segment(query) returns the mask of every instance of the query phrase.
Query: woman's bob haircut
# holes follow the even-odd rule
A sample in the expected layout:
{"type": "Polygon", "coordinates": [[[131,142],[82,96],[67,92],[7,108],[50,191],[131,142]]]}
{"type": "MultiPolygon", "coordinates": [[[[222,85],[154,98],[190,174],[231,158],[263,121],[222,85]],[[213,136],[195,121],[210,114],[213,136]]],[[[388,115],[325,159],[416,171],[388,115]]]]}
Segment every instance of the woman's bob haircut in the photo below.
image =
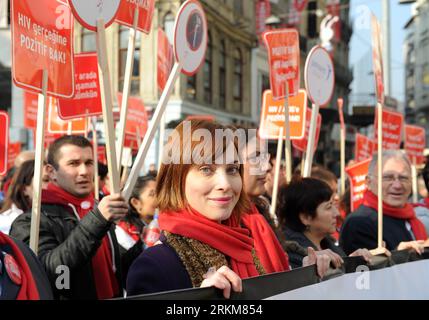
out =
{"type": "MultiPolygon", "coordinates": [[[[169,137],[169,139],[164,149],[163,160],[157,178],[157,185],[156,190],[158,207],[161,211],[179,211],[185,209],[190,209],[188,202],[185,196],[185,183],[187,174],[193,166],[199,166],[205,164],[219,164],[219,158],[223,164],[236,163],[240,163],[240,176],[243,177],[243,166],[237,151],[237,138],[229,139],[225,137],[234,132],[235,128],[227,127],[216,122],[197,120],[191,120],[180,123],[169,137]]],[[[239,199],[233,211],[232,216],[238,218],[243,214],[250,211],[250,202],[242,187],[239,199]]]]}

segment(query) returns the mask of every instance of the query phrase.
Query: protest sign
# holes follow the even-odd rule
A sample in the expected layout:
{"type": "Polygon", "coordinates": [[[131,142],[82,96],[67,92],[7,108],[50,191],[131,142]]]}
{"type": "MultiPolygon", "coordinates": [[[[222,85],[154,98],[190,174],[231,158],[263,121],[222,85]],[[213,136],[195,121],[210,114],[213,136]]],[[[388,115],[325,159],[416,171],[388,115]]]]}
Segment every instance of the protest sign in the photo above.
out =
{"type": "MultiPolygon", "coordinates": [[[[402,130],[404,119],[403,114],[395,111],[388,110],[383,108],[382,113],[382,146],[383,150],[398,150],[400,147],[402,135],[402,130]]],[[[378,111],[375,116],[374,129],[374,139],[375,145],[374,149],[377,150],[378,146],[378,111]]]]}
{"type": "Polygon", "coordinates": [[[0,112],[0,175],[5,175],[8,169],[8,159],[9,137],[9,116],[7,112],[1,111],[0,112]]]}
{"type": "Polygon", "coordinates": [[[372,157],[372,156],[374,149],[374,141],[365,136],[361,134],[357,133],[355,137],[355,161],[360,162],[372,157]]]}
{"type": "Polygon", "coordinates": [[[268,52],[269,65],[270,69],[270,82],[272,93],[274,99],[281,99],[286,97],[288,91],[288,96],[293,96],[298,93],[300,82],[300,60],[299,35],[296,29],[279,29],[281,30],[276,30],[265,32],[263,36],[268,52]],[[285,87],[287,83],[288,88],[285,87]]]}
{"type": "Polygon", "coordinates": [[[73,47],[73,20],[69,7],[65,2],[57,0],[40,0],[36,1],[24,0],[11,0],[12,36],[12,74],[14,83],[20,88],[38,93],[42,93],[42,74],[44,69],[48,71],[48,83],[47,94],[58,97],[69,98],[73,96],[74,92],[73,47]]]}
{"type": "Polygon", "coordinates": [[[424,150],[426,146],[426,137],[425,128],[417,126],[411,125],[405,125],[405,138],[404,147],[407,154],[412,163],[418,165],[422,165],[425,163],[424,150]]]}
{"type": "MultiPolygon", "coordinates": [[[[277,100],[273,99],[271,90],[265,90],[263,97],[263,102],[259,132],[260,136],[265,139],[278,139],[280,128],[284,128],[285,120],[285,112],[284,114],[285,104],[284,100],[277,100]]],[[[300,90],[297,96],[289,97],[289,117],[290,137],[291,140],[299,140],[304,138],[305,128],[304,123],[306,123],[307,97],[305,90],[300,90]]],[[[282,138],[285,139],[285,132],[282,138]]]]}
{"type": "Polygon", "coordinates": [[[134,26],[135,11],[138,11],[138,18],[136,26],[136,29],[142,32],[146,33],[150,33],[154,11],[155,5],[155,0],[126,0],[121,2],[118,12],[116,16],[116,22],[122,25],[128,26],[130,28],[134,26]]]}
{"type": "Polygon", "coordinates": [[[362,203],[364,194],[367,189],[366,181],[366,177],[368,173],[369,166],[371,159],[367,159],[346,168],[346,172],[349,177],[350,185],[350,208],[351,212],[356,210],[362,203]]]}
{"type": "Polygon", "coordinates": [[[58,114],[61,119],[66,120],[91,116],[97,116],[102,114],[102,109],[100,89],[99,84],[97,53],[81,53],[74,56],[75,74],[75,96],[71,99],[59,99],[58,104],[58,114]]]}

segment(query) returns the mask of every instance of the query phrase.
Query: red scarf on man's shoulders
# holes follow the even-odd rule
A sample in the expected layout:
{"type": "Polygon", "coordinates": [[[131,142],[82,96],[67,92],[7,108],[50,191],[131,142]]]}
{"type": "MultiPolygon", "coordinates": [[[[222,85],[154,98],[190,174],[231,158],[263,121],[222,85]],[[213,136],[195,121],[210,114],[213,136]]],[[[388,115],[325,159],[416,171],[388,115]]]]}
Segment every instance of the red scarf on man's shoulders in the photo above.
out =
{"type": "Polygon", "coordinates": [[[0,231],[0,245],[6,245],[10,247],[13,252],[12,256],[16,262],[19,269],[21,285],[20,289],[16,298],[16,300],[39,300],[40,298],[35,279],[33,277],[32,272],[30,268],[24,255],[19,248],[12,239],[0,231]]]}
{"type": "Polygon", "coordinates": [[[288,258],[272,229],[262,214],[260,214],[255,205],[252,204],[252,211],[249,213],[242,216],[242,223],[251,231],[251,235],[254,240],[255,247],[258,257],[259,257],[264,268],[267,273],[272,273],[276,272],[289,271],[290,269],[288,258]]]}
{"type": "Polygon", "coordinates": [[[254,263],[252,255],[253,244],[253,240],[249,235],[249,231],[243,228],[237,226],[231,226],[212,221],[196,211],[181,210],[177,212],[169,211],[160,212],[159,221],[160,229],[189,238],[197,240],[206,244],[219,251],[227,257],[230,258],[231,268],[236,273],[243,279],[259,275],[254,263]]]}
{"type": "MultiPolygon", "coordinates": [[[[416,216],[412,205],[408,203],[402,208],[398,208],[392,207],[387,204],[383,200],[383,215],[399,219],[406,220],[410,223],[412,231],[417,241],[418,240],[426,240],[427,236],[425,228],[423,224],[416,216]]],[[[374,209],[374,210],[378,210],[378,197],[371,191],[367,190],[364,195],[363,204],[364,205],[374,209]]]]}
{"type": "MultiPolygon", "coordinates": [[[[96,252],[92,259],[92,267],[96,290],[98,299],[108,299],[118,296],[119,292],[119,286],[113,268],[111,246],[107,234],[103,239],[101,245],[96,252]]],[[[64,190],[54,184],[50,183],[47,189],[42,191],[42,204],[59,204],[68,207],[70,203],[76,210],[80,219],[81,219],[94,208],[94,199],[92,194],[84,198],[78,198],[68,193],[64,190]]]]}

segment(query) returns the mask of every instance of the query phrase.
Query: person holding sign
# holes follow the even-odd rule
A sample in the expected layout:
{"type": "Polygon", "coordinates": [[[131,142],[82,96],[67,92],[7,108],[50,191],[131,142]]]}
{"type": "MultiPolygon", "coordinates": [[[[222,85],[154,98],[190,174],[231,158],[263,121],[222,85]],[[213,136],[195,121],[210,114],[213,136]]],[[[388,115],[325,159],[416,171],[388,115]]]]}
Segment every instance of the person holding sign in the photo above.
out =
{"type": "MultiPolygon", "coordinates": [[[[418,203],[413,204],[416,215],[422,222],[424,224],[427,234],[429,234],[429,197],[426,197],[423,199],[418,203]]],[[[422,174],[424,182],[425,187],[429,192],[429,161],[426,161],[425,167],[423,169],[422,174]]]]}
{"type": "MultiPolygon", "coordinates": [[[[416,216],[414,209],[408,202],[412,187],[411,184],[411,165],[407,156],[400,151],[394,150],[383,151],[382,157],[383,161],[382,172],[383,221],[383,240],[388,250],[397,250],[412,249],[420,254],[424,251],[423,243],[427,238],[427,233],[422,223],[416,216]]],[[[340,238],[340,244],[346,253],[350,253],[361,247],[365,247],[371,249],[377,248],[377,235],[378,225],[377,210],[378,196],[377,192],[378,182],[377,171],[378,157],[375,153],[370,164],[367,179],[368,190],[365,192],[363,204],[354,212],[347,217],[342,228],[340,238]]]]}
{"type": "MultiPolygon", "coordinates": [[[[56,298],[67,299],[105,299],[122,296],[121,273],[121,258],[117,241],[115,236],[113,222],[124,217],[128,210],[127,202],[119,195],[112,195],[104,197],[99,204],[95,203],[93,194],[94,164],[92,145],[88,140],[80,136],[63,136],[52,143],[49,148],[48,157],[48,169],[51,181],[47,189],[42,192],[42,200],[38,255],[47,272],[56,298]]],[[[25,213],[16,219],[11,228],[11,235],[27,243],[30,238],[31,213],[25,213]]],[[[129,250],[127,254],[136,256],[142,251],[141,241],[133,250],[129,250]]],[[[129,261],[129,256],[123,256],[123,261],[129,261]]]]}

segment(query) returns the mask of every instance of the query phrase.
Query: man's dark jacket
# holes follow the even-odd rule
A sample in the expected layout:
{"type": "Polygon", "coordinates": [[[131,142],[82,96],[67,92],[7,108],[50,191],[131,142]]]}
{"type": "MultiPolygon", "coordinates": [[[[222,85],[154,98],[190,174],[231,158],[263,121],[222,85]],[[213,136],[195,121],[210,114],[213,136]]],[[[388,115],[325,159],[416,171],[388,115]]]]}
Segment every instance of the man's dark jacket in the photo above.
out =
{"type": "MultiPolygon", "coordinates": [[[[378,218],[377,211],[372,208],[362,205],[356,210],[356,211],[348,215],[342,227],[340,237],[340,245],[347,255],[360,248],[373,249],[377,249],[378,229],[378,218]]],[[[400,242],[405,241],[410,241],[415,240],[407,228],[404,220],[383,215],[383,240],[386,244],[386,248],[391,251],[396,249],[400,242]]]]}
{"type": "MultiPolygon", "coordinates": [[[[114,231],[115,225],[105,219],[96,207],[91,211],[79,222],[71,207],[53,204],[43,204],[41,210],[38,256],[42,263],[48,276],[56,299],[97,299],[96,290],[91,263],[92,259],[107,233],[109,233],[114,247],[112,259],[116,268],[116,275],[120,289],[120,296],[124,286],[128,269],[132,262],[140,253],[142,249],[142,244],[139,240],[125,255],[120,256],[119,247],[114,231]],[[67,266],[70,271],[70,289],[58,289],[64,282],[61,277],[65,275],[59,266],[67,266]]],[[[31,213],[25,213],[18,217],[12,225],[10,232],[12,236],[28,244],[30,239],[31,213]]]]}

